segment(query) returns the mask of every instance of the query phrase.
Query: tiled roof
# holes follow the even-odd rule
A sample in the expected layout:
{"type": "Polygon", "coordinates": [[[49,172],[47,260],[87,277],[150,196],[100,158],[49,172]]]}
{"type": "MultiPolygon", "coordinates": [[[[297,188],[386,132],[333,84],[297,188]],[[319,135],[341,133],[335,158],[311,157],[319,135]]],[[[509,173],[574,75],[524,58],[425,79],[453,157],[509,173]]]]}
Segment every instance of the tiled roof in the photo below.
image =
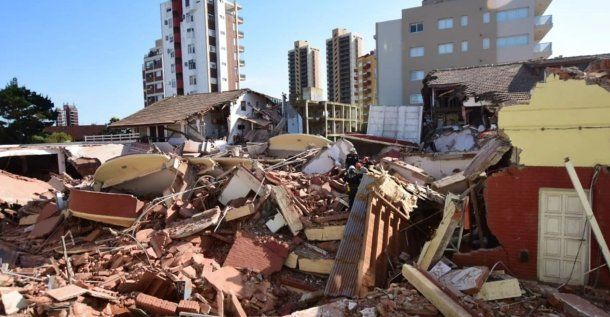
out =
{"type": "Polygon", "coordinates": [[[216,106],[222,105],[236,100],[242,95],[251,90],[245,89],[241,89],[217,93],[205,93],[171,97],[155,103],[121,120],[110,125],[112,127],[125,127],[160,124],[170,124],[187,119],[189,117],[199,113],[203,113],[207,112],[216,106]]]}
{"type": "Polygon", "coordinates": [[[529,67],[522,63],[512,63],[510,64],[477,66],[471,67],[432,71],[428,75],[424,81],[427,86],[440,88],[444,86],[448,88],[454,86],[464,88],[464,92],[469,96],[475,96],[480,100],[486,100],[501,104],[514,104],[527,103],[530,98],[530,92],[542,77],[529,67]]]}

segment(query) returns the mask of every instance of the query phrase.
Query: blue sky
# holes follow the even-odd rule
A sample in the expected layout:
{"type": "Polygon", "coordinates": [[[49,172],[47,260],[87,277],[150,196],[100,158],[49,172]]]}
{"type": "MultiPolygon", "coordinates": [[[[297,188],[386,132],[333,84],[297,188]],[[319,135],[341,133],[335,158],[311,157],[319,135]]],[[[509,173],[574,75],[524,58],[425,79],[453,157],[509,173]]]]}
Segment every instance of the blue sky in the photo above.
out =
{"type": "MultiPolygon", "coordinates": [[[[141,68],[143,56],[160,36],[159,0],[38,0],[34,1],[3,1],[0,15],[0,85],[4,85],[14,77],[19,78],[19,83],[49,96],[56,105],[66,102],[75,103],[79,108],[81,124],[105,123],[113,116],[123,117],[143,107],[141,68]]],[[[420,0],[242,0],[246,51],[245,55],[247,80],[243,85],[278,97],[287,90],[287,51],[297,39],[308,40],[324,54],[325,39],[329,37],[333,28],[341,26],[364,36],[366,50],[373,50],[375,22],[400,18],[401,9],[420,5],[420,0]]],[[[553,42],[554,54],[563,56],[603,53],[610,53],[610,41],[604,36],[610,4],[609,0],[554,0],[547,12],[553,15],[555,26],[544,40],[553,42]]]]}

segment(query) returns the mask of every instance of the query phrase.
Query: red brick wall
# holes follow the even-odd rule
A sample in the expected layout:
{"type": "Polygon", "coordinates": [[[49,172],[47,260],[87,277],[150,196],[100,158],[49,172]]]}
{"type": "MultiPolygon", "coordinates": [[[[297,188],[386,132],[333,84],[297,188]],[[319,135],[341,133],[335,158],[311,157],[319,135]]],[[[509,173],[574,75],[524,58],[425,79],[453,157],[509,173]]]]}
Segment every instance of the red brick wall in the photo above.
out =
{"type": "MultiPolygon", "coordinates": [[[[518,277],[528,279],[537,279],[538,210],[539,206],[539,188],[573,189],[572,184],[564,167],[532,167],[520,168],[512,167],[501,172],[496,173],[487,179],[484,193],[487,210],[487,219],[490,230],[496,236],[506,252],[506,256],[499,260],[506,260],[511,271],[518,277]],[[522,262],[519,256],[521,250],[526,250],[530,253],[528,261],[522,262]]],[[[602,171],[593,193],[593,210],[608,244],[610,242],[610,176],[606,171],[602,171]]],[[[596,267],[604,263],[594,236],[592,232],[591,237],[591,268],[596,267]]],[[[594,170],[593,168],[577,168],[577,173],[584,188],[589,190],[594,170]]],[[[610,273],[607,267],[600,269],[600,286],[610,287],[610,273]]],[[[593,273],[589,279],[590,283],[594,280],[597,274],[593,273]]]]}

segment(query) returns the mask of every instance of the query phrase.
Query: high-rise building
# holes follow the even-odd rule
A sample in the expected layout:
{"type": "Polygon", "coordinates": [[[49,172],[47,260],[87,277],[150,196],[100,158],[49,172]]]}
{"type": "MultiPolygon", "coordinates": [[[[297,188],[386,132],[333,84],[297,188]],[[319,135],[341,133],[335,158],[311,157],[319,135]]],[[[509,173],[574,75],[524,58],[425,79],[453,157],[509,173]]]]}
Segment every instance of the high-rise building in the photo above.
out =
{"type": "Polygon", "coordinates": [[[237,3],[224,0],[170,0],[161,4],[161,17],[162,29],[164,93],[165,97],[196,93],[218,92],[239,89],[240,81],[245,80],[245,76],[241,71],[245,64],[241,56],[245,49],[239,42],[245,36],[239,29],[244,20],[238,13],[241,8],[237,3]]]}
{"type": "Polygon", "coordinates": [[[553,25],[552,17],[544,14],[552,0],[519,0],[499,1],[477,0],[422,0],[422,6],[403,10],[401,19],[376,23],[376,50],[378,66],[378,97],[380,105],[423,105],[423,99],[421,95],[422,79],[428,71],[438,69],[510,62],[549,57],[552,53],[552,44],[541,42],[553,25]]]}
{"type": "Polygon", "coordinates": [[[289,97],[291,101],[308,99],[312,99],[316,100],[322,93],[320,74],[320,56],[319,49],[311,47],[308,41],[296,41],[293,49],[288,52],[289,78],[289,97]]]}
{"type": "Polygon", "coordinates": [[[144,56],[144,61],[142,70],[144,94],[144,103],[145,107],[163,99],[164,95],[163,68],[163,53],[162,55],[163,46],[162,45],[163,41],[160,39],[155,42],[155,47],[150,49],[149,53],[144,56]]]}
{"type": "Polygon", "coordinates": [[[375,50],[365,55],[358,57],[355,72],[355,81],[356,99],[355,103],[363,107],[363,120],[365,124],[368,119],[368,110],[370,106],[377,104],[377,78],[376,74],[377,70],[377,62],[375,54],[375,50]]]}
{"type": "Polygon", "coordinates": [[[59,126],[78,126],[79,124],[78,113],[78,109],[74,104],[70,105],[66,103],[62,108],[58,107],[55,109],[58,113],[56,125],[59,126]]]}
{"type": "Polygon", "coordinates": [[[332,38],[326,40],[327,66],[327,89],[328,101],[351,104],[356,102],[356,96],[354,87],[355,83],[355,71],[357,58],[362,55],[363,39],[359,36],[344,29],[337,28],[332,31],[332,38]]]}

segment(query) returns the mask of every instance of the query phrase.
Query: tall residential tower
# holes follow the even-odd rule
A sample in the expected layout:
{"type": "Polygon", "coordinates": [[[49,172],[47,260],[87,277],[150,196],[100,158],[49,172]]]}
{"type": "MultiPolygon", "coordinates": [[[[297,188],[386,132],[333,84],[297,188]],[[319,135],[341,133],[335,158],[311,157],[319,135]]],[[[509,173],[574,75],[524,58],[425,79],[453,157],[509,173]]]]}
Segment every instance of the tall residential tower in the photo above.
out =
{"type": "Polygon", "coordinates": [[[237,3],[224,0],[171,0],[161,4],[161,21],[162,25],[164,93],[165,97],[197,93],[220,92],[230,90],[239,89],[241,79],[245,81],[245,76],[241,71],[245,64],[241,56],[245,49],[239,42],[245,36],[239,29],[244,20],[238,14],[241,7],[237,3]]]}
{"type": "Polygon", "coordinates": [[[164,95],[163,68],[162,40],[157,40],[155,47],[150,49],[149,53],[144,56],[144,61],[142,70],[144,94],[144,103],[145,107],[163,99],[164,95]]]}
{"type": "Polygon", "coordinates": [[[363,45],[363,38],[344,29],[339,29],[332,30],[332,38],[326,40],[327,66],[327,89],[328,101],[351,104],[356,102],[355,86],[355,73],[357,58],[362,55],[363,45]]]}
{"type": "Polygon", "coordinates": [[[553,26],[552,17],[543,14],[553,0],[511,0],[499,1],[477,0],[422,0],[422,6],[403,10],[401,19],[376,23],[376,49],[378,64],[378,97],[380,105],[423,105],[423,100],[421,94],[422,80],[426,73],[435,69],[502,63],[549,57],[552,53],[552,43],[541,43],[543,39],[553,26]]]}
{"type": "Polygon", "coordinates": [[[311,47],[308,41],[295,41],[293,49],[288,52],[289,80],[289,97],[291,101],[302,100],[320,100],[322,96],[322,92],[320,76],[320,56],[319,49],[311,47]]]}

